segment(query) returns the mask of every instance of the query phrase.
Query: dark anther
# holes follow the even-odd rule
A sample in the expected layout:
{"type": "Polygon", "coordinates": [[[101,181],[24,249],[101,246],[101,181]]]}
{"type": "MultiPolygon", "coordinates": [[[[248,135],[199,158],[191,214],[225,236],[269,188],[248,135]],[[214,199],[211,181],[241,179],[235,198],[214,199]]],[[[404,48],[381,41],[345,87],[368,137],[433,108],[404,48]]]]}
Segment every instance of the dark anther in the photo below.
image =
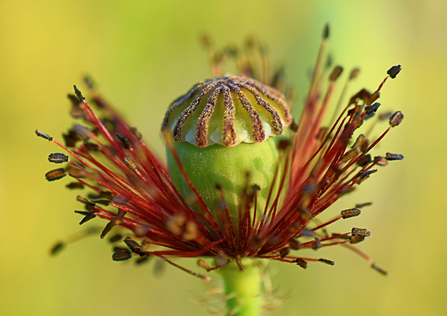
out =
{"type": "Polygon", "coordinates": [[[329,265],[333,265],[331,266],[335,265],[335,262],[327,259],[321,258],[317,260],[319,261],[317,262],[321,262],[329,265]]]}
{"type": "Polygon", "coordinates": [[[146,254],[143,250],[141,246],[135,241],[131,238],[130,237],[126,237],[124,240],[124,241],[131,251],[135,253],[141,255],[139,256],[143,256],[146,254]]]}
{"type": "Polygon", "coordinates": [[[351,97],[349,104],[354,104],[358,99],[362,100],[367,104],[371,104],[371,93],[365,89],[363,89],[358,92],[358,93],[351,97]]]}
{"type": "Polygon", "coordinates": [[[136,129],[138,128],[132,127],[130,127],[128,126],[129,131],[139,140],[143,139],[142,138],[142,134],[136,129]]]}
{"type": "Polygon", "coordinates": [[[72,86],[74,87],[74,90],[76,95],[82,103],[85,99],[81,92],[76,86],[77,85],[72,86]]]}
{"type": "Polygon", "coordinates": [[[126,149],[130,149],[132,148],[132,144],[128,138],[123,136],[118,133],[116,133],[115,136],[119,139],[122,144],[126,149]]]}
{"type": "Polygon", "coordinates": [[[360,147],[360,151],[363,153],[365,153],[367,150],[369,146],[369,140],[367,139],[365,139],[362,143],[360,147]]]}
{"type": "Polygon", "coordinates": [[[308,268],[307,267],[307,263],[304,259],[300,258],[297,258],[295,261],[297,265],[298,265],[304,269],[308,268]]]}
{"type": "Polygon", "coordinates": [[[71,177],[76,178],[85,178],[87,175],[87,173],[83,170],[79,168],[78,167],[73,165],[69,165],[66,169],[66,171],[71,177]]]}
{"type": "Polygon", "coordinates": [[[393,127],[398,126],[402,121],[404,117],[403,113],[399,111],[397,111],[391,116],[389,120],[389,124],[393,127]]]}
{"type": "Polygon", "coordinates": [[[99,145],[98,145],[94,143],[89,142],[85,142],[84,145],[87,150],[88,151],[90,152],[95,151],[99,151],[99,145]]]}
{"type": "Polygon", "coordinates": [[[289,247],[294,250],[299,250],[301,246],[300,242],[298,240],[294,239],[290,239],[289,242],[289,247]]]}
{"type": "Polygon", "coordinates": [[[371,267],[383,275],[385,275],[385,276],[389,273],[385,270],[384,270],[381,268],[375,265],[374,261],[371,265],[371,267]]]}
{"type": "Polygon", "coordinates": [[[342,73],[343,71],[343,67],[339,66],[336,66],[333,70],[329,77],[329,80],[332,81],[336,81],[342,73]]]}
{"type": "Polygon", "coordinates": [[[128,168],[134,172],[138,169],[137,168],[136,164],[129,156],[125,156],[123,159],[126,164],[128,168]]]}
{"type": "Polygon", "coordinates": [[[95,86],[95,84],[93,80],[90,76],[86,75],[88,76],[85,76],[83,80],[84,80],[84,82],[90,90],[93,90],[95,86]]]}
{"type": "Polygon", "coordinates": [[[78,182],[72,182],[68,184],[67,183],[66,188],[73,189],[79,188],[80,189],[84,188],[84,185],[78,182]]]}
{"type": "Polygon", "coordinates": [[[366,236],[350,236],[349,239],[350,244],[356,244],[361,242],[364,241],[365,237],[366,236]]]}
{"type": "Polygon", "coordinates": [[[355,68],[351,71],[350,76],[349,78],[352,79],[356,78],[359,74],[360,70],[359,68],[355,68]]]}
{"type": "Polygon", "coordinates": [[[290,248],[285,248],[281,249],[279,253],[281,258],[283,258],[289,254],[290,252],[290,248]]]}
{"type": "Polygon", "coordinates": [[[290,140],[286,139],[283,139],[279,141],[277,147],[278,145],[278,149],[283,151],[290,147],[291,145],[291,144],[290,140]]]}
{"type": "Polygon", "coordinates": [[[99,195],[100,195],[100,197],[108,199],[113,199],[114,196],[115,198],[115,194],[109,191],[101,191],[99,195]]]}
{"type": "Polygon", "coordinates": [[[405,157],[401,154],[396,154],[388,153],[387,151],[385,158],[386,160],[390,161],[399,160],[403,160],[404,158],[405,157]]]}
{"type": "Polygon", "coordinates": [[[357,138],[354,144],[353,144],[351,148],[354,149],[355,149],[361,145],[365,139],[365,136],[362,134],[360,134],[357,138]]]}
{"type": "Polygon", "coordinates": [[[322,247],[322,245],[320,239],[316,237],[313,243],[312,242],[312,247],[315,251],[316,250],[322,247]]]}
{"type": "Polygon", "coordinates": [[[400,72],[402,70],[401,65],[397,65],[392,67],[387,71],[387,73],[390,77],[390,78],[394,79],[400,72]]]}
{"type": "Polygon", "coordinates": [[[150,256],[148,255],[144,255],[146,256],[141,257],[136,260],[135,259],[135,264],[139,265],[144,263],[148,261],[150,258],[150,256]]]}
{"type": "Polygon", "coordinates": [[[63,163],[68,161],[68,156],[65,155],[61,153],[53,153],[49,155],[48,159],[50,162],[57,163],[63,163]]]}
{"type": "Polygon", "coordinates": [[[369,115],[376,112],[380,106],[381,104],[377,102],[370,105],[365,106],[365,110],[364,108],[366,114],[369,115]]]}
{"type": "Polygon", "coordinates": [[[84,215],[84,217],[79,224],[80,225],[81,225],[92,219],[96,217],[95,212],[96,214],[96,212],[92,210],[90,211],[75,211],[75,213],[79,214],[84,215]]]}
{"type": "Polygon", "coordinates": [[[119,225],[123,223],[123,218],[126,213],[126,212],[119,210],[117,215],[109,221],[104,229],[101,234],[101,239],[103,239],[106,235],[115,225],[119,225]]]}
{"type": "Polygon", "coordinates": [[[114,248],[119,251],[115,251],[116,252],[112,255],[112,259],[115,261],[124,261],[130,259],[132,255],[131,255],[130,251],[124,248],[122,248],[116,249],[117,247],[114,248]]]}
{"type": "Polygon", "coordinates": [[[62,134],[66,146],[69,147],[75,147],[76,143],[77,142],[81,140],[80,136],[75,132],[72,130],[71,130],[66,134],[62,134]]]}
{"type": "Polygon", "coordinates": [[[84,140],[88,140],[89,139],[89,135],[91,132],[89,128],[85,126],[78,124],[77,124],[73,126],[72,131],[76,133],[78,135],[84,140]]]}
{"type": "Polygon", "coordinates": [[[330,33],[330,28],[328,23],[324,26],[323,33],[323,39],[327,39],[329,37],[330,33]]]}
{"type": "Polygon", "coordinates": [[[87,205],[94,205],[94,203],[83,197],[79,195],[76,198],[76,200],[87,205]]]}
{"type": "Polygon", "coordinates": [[[35,132],[38,137],[41,137],[48,140],[48,141],[52,141],[53,139],[52,137],[38,130],[35,131],[35,132]]]}
{"type": "Polygon", "coordinates": [[[359,208],[363,208],[363,207],[372,205],[372,202],[368,202],[364,203],[356,204],[356,206],[354,207],[359,208]]]}
{"type": "Polygon", "coordinates": [[[62,178],[66,176],[66,173],[64,168],[59,168],[50,171],[45,174],[46,179],[49,181],[54,181],[62,178]]]}
{"type": "Polygon", "coordinates": [[[360,179],[364,179],[368,177],[372,174],[377,172],[379,170],[375,169],[371,169],[373,170],[361,171],[360,171],[358,176],[360,179]]]}
{"type": "Polygon", "coordinates": [[[289,128],[294,132],[297,132],[298,128],[298,125],[294,122],[296,121],[292,121],[292,122],[289,128]]]}
{"type": "Polygon", "coordinates": [[[122,235],[121,234],[117,234],[109,238],[109,242],[112,243],[114,243],[121,240],[122,239],[122,235]]]}
{"type": "Polygon", "coordinates": [[[355,208],[351,209],[348,209],[341,211],[341,215],[343,219],[345,219],[353,217],[360,215],[361,211],[359,209],[355,208]]]}
{"type": "Polygon", "coordinates": [[[369,237],[371,233],[367,229],[361,228],[359,228],[353,227],[351,231],[352,236],[356,236],[369,237]]]}
{"type": "Polygon", "coordinates": [[[357,156],[358,152],[356,149],[352,149],[348,151],[347,151],[342,158],[342,162],[346,162],[349,161],[356,156],[357,156]]]}
{"type": "Polygon", "coordinates": [[[51,255],[55,255],[61,251],[65,246],[66,245],[62,242],[59,242],[57,243],[51,248],[50,253],[51,255]]]}
{"type": "Polygon", "coordinates": [[[68,94],[67,96],[70,101],[71,102],[73,107],[79,107],[80,102],[77,96],[72,94],[68,94]]]}
{"type": "Polygon", "coordinates": [[[372,159],[371,161],[371,156],[372,155],[368,154],[364,156],[357,161],[357,165],[358,165],[362,167],[366,166],[367,164],[371,163],[372,159]]]}

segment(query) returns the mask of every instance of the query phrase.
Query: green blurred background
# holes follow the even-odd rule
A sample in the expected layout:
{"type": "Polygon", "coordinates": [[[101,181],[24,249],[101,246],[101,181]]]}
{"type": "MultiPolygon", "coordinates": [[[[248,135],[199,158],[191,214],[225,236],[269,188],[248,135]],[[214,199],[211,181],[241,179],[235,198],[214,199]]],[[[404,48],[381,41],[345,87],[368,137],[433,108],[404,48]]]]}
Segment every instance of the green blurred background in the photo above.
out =
{"type": "MultiPolygon", "coordinates": [[[[333,214],[358,202],[375,201],[361,217],[336,225],[333,229],[342,231],[355,225],[371,229],[372,236],[359,246],[390,272],[386,278],[372,270],[361,258],[341,248],[321,250],[314,255],[336,260],[335,267],[311,263],[306,271],[289,264],[270,264],[274,286],[279,286],[278,295],[292,293],[283,308],[268,315],[446,315],[447,248],[444,241],[446,215],[444,198],[447,174],[443,162],[447,153],[444,124],[446,112],[443,96],[447,67],[447,1],[441,1],[269,1],[52,1],[21,1],[1,0],[0,5],[0,149],[0,239],[2,243],[0,277],[0,314],[9,315],[207,315],[206,308],[190,301],[197,295],[205,295],[205,286],[200,281],[172,267],[167,267],[163,276],[153,276],[153,263],[136,268],[131,262],[117,263],[112,261],[110,246],[95,236],[72,245],[56,257],[49,257],[49,249],[58,239],[80,230],[78,224],[80,217],[72,212],[80,207],[75,200],[76,193],[64,189],[68,179],[50,183],[45,180],[44,173],[54,167],[47,160],[47,155],[58,150],[50,143],[36,137],[33,132],[37,128],[57,138],[71,125],[66,94],[71,93],[73,83],[82,87],[81,76],[89,72],[99,84],[100,90],[143,133],[160,155],[164,153],[158,130],[167,104],[199,81],[209,76],[205,53],[199,43],[199,35],[209,33],[218,46],[241,42],[248,35],[255,35],[269,44],[273,63],[287,65],[287,77],[297,88],[299,102],[303,99],[308,83],[307,74],[315,58],[323,24],[331,22],[331,49],[336,61],[346,67],[361,66],[361,77],[355,82],[352,92],[364,86],[374,90],[390,66],[400,63],[404,70],[396,80],[389,81],[383,90],[381,101],[384,108],[404,111],[406,118],[378,147],[379,154],[387,151],[405,154],[404,161],[392,164],[375,175],[354,194],[337,202],[329,213],[333,214]]],[[[195,260],[184,260],[180,262],[196,270],[195,260]]],[[[88,225],[105,224],[98,219],[88,225]]]]}

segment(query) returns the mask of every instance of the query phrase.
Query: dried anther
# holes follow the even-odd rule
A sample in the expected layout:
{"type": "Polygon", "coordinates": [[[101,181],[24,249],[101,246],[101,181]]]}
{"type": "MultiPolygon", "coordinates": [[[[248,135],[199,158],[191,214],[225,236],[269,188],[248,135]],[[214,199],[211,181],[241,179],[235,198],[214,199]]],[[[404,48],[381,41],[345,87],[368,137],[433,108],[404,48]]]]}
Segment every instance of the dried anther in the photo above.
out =
{"type": "Polygon", "coordinates": [[[48,141],[52,141],[53,139],[52,137],[38,130],[35,131],[35,132],[38,137],[41,137],[48,140],[48,141]]]}
{"type": "Polygon", "coordinates": [[[387,73],[392,79],[396,78],[396,77],[402,69],[401,66],[402,65],[398,65],[391,67],[387,72],[387,73]]]}
{"type": "Polygon", "coordinates": [[[142,258],[142,256],[146,255],[146,254],[142,247],[135,241],[131,238],[130,237],[126,237],[124,240],[124,241],[131,251],[137,254],[139,254],[142,258]]]}
{"type": "Polygon", "coordinates": [[[63,168],[59,168],[50,171],[45,174],[46,179],[49,181],[54,181],[62,178],[66,176],[67,175],[65,169],[63,168]]]}
{"type": "Polygon", "coordinates": [[[317,262],[321,262],[329,265],[333,265],[331,266],[335,265],[335,262],[331,260],[321,258],[317,260],[319,261],[317,262]]]}
{"type": "Polygon", "coordinates": [[[402,154],[398,154],[386,153],[385,158],[387,161],[402,160],[404,159],[404,156],[402,154]]]}
{"type": "Polygon", "coordinates": [[[361,212],[362,211],[357,208],[352,208],[354,209],[349,209],[341,211],[341,215],[343,219],[345,219],[353,217],[360,215],[361,212]]]}
{"type": "Polygon", "coordinates": [[[404,117],[403,113],[399,111],[397,111],[391,116],[389,120],[389,125],[390,123],[391,127],[395,127],[399,125],[402,121],[404,117]]]}
{"type": "Polygon", "coordinates": [[[50,162],[57,163],[63,163],[68,161],[68,156],[64,155],[66,154],[58,153],[53,153],[49,155],[48,159],[50,162]]]}
{"type": "Polygon", "coordinates": [[[352,236],[356,236],[369,237],[371,233],[367,229],[361,228],[357,228],[353,227],[351,231],[352,236]]]}

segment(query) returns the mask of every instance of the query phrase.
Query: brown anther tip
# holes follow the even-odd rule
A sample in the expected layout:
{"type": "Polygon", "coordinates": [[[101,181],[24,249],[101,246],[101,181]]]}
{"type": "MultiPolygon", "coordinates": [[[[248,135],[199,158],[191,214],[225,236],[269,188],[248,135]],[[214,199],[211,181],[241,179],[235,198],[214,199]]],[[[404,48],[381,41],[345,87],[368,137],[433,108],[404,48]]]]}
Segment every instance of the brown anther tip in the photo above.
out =
{"type": "Polygon", "coordinates": [[[138,254],[142,257],[142,256],[146,255],[141,246],[135,241],[131,238],[130,237],[126,237],[124,240],[124,242],[132,252],[138,254]]]}
{"type": "Polygon", "coordinates": [[[88,89],[93,90],[95,87],[95,83],[91,76],[90,75],[86,75],[85,77],[84,75],[84,79],[83,77],[84,82],[88,88],[88,89]]]}
{"type": "Polygon", "coordinates": [[[115,261],[124,261],[129,259],[132,257],[131,252],[126,249],[124,249],[121,251],[122,248],[116,250],[119,250],[117,251],[112,255],[112,259],[115,261]]]}
{"type": "Polygon", "coordinates": [[[62,242],[60,242],[56,243],[52,248],[51,247],[50,254],[53,256],[59,253],[65,246],[66,245],[62,242]]]}
{"type": "Polygon", "coordinates": [[[48,141],[52,141],[53,139],[52,137],[36,129],[36,131],[35,132],[38,137],[41,137],[48,140],[48,141]]]}
{"type": "Polygon", "coordinates": [[[335,265],[335,262],[334,261],[322,258],[321,258],[317,260],[319,261],[317,262],[321,262],[329,265],[333,265],[331,266],[335,265]]]}
{"type": "Polygon", "coordinates": [[[388,153],[387,151],[385,158],[387,161],[402,160],[404,159],[404,156],[401,154],[396,154],[388,153]]]}
{"type": "Polygon", "coordinates": [[[330,30],[329,23],[326,23],[323,30],[323,35],[322,33],[323,40],[329,39],[328,38],[330,34],[330,30]]]}
{"type": "Polygon", "coordinates": [[[371,232],[366,229],[362,228],[359,228],[353,227],[351,231],[352,236],[353,236],[369,237],[371,233],[371,232]]]}
{"type": "Polygon", "coordinates": [[[298,125],[294,122],[296,121],[292,121],[291,126],[290,124],[290,128],[293,132],[297,132],[298,128],[298,125]]]}
{"type": "Polygon", "coordinates": [[[343,71],[343,67],[339,66],[336,66],[333,70],[329,77],[329,80],[332,81],[336,81],[342,73],[343,71]]]}
{"type": "Polygon", "coordinates": [[[65,155],[61,153],[53,153],[49,155],[48,159],[50,162],[57,163],[63,163],[68,161],[68,156],[65,155]]]}
{"type": "Polygon", "coordinates": [[[390,77],[392,79],[396,78],[396,77],[400,72],[402,70],[401,65],[397,65],[392,67],[387,71],[387,73],[390,77]]]}
{"type": "Polygon", "coordinates": [[[359,74],[360,73],[360,69],[358,68],[354,68],[353,70],[352,68],[349,79],[351,80],[356,78],[359,74]]]}
{"type": "Polygon", "coordinates": [[[81,92],[77,87],[76,85],[72,86],[74,87],[74,90],[76,95],[82,103],[85,99],[81,92]]]}
{"type": "Polygon", "coordinates": [[[343,219],[345,219],[357,216],[361,214],[361,210],[360,210],[357,208],[352,208],[354,209],[349,209],[341,211],[341,215],[343,219]]]}
{"type": "Polygon", "coordinates": [[[59,168],[50,171],[45,174],[46,179],[49,181],[54,181],[62,178],[66,176],[66,173],[64,168],[59,168]]]}
{"type": "Polygon", "coordinates": [[[286,139],[283,139],[279,141],[277,146],[279,150],[285,151],[283,150],[285,150],[291,146],[291,144],[290,140],[286,139]]]}
{"type": "Polygon", "coordinates": [[[366,206],[371,206],[372,204],[372,202],[365,202],[367,203],[362,203],[356,204],[356,206],[354,207],[358,208],[362,208],[366,206]]]}
{"type": "Polygon", "coordinates": [[[108,241],[111,243],[114,243],[120,241],[122,239],[122,235],[121,234],[117,234],[115,235],[111,237],[110,237],[108,241]]]}
{"type": "Polygon", "coordinates": [[[304,259],[300,258],[297,258],[295,261],[297,265],[298,265],[304,269],[308,268],[307,267],[307,263],[304,259]]]}
{"type": "Polygon", "coordinates": [[[402,112],[398,111],[391,116],[389,120],[389,125],[390,123],[391,127],[395,127],[399,125],[402,121],[404,118],[404,116],[402,112]]]}
{"type": "Polygon", "coordinates": [[[286,247],[288,248],[284,248],[279,251],[279,254],[281,258],[283,258],[287,256],[290,252],[290,248],[286,247]]]}
{"type": "Polygon", "coordinates": [[[389,273],[385,270],[379,267],[373,262],[371,265],[371,269],[372,268],[380,273],[385,276],[389,273]]]}

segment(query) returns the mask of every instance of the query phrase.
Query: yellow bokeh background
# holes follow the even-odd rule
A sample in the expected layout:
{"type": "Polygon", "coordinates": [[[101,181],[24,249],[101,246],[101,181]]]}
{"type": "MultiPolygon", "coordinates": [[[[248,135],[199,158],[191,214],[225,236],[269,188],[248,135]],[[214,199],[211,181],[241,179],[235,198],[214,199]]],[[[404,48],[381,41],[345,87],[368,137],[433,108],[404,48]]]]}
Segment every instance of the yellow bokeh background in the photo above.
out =
{"type": "MultiPolygon", "coordinates": [[[[165,154],[158,129],[167,105],[197,82],[209,76],[205,53],[199,44],[200,34],[210,33],[218,46],[242,42],[247,35],[254,35],[268,43],[274,65],[286,64],[288,79],[297,87],[297,108],[307,88],[307,74],[315,58],[323,24],[330,22],[332,31],[330,49],[336,62],[346,67],[361,66],[361,75],[353,86],[352,93],[364,86],[372,90],[376,88],[390,66],[400,63],[404,69],[396,80],[387,81],[380,101],[386,109],[403,110],[406,119],[378,146],[377,153],[392,152],[405,154],[405,159],[382,169],[350,196],[333,206],[331,215],[358,202],[375,201],[362,216],[336,225],[334,229],[342,231],[354,225],[372,230],[372,236],[359,246],[390,272],[385,278],[374,271],[359,257],[341,248],[323,249],[311,255],[333,259],[337,265],[310,264],[307,270],[289,264],[272,264],[270,268],[274,286],[279,286],[278,295],[292,294],[281,309],[267,315],[446,315],[447,249],[444,240],[447,216],[444,207],[447,172],[443,164],[447,151],[444,118],[447,113],[443,93],[447,70],[447,1],[364,1],[217,1],[111,1],[1,0],[0,5],[0,242],[0,315],[207,315],[206,307],[193,303],[191,298],[206,293],[202,282],[168,265],[162,276],[153,276],[153,263],[138,268],[130,262],[118,263],[111,260],[110,245],[95,236],[71,245],[56,257],[49,257],[49,250],[56,240],[83,229],[78,225],[80,217],[72,212],[81,206],[74,200],[77,193],[64,189],[68,179],[50,183],[45,180],[44,173],[53,168],[46,158],[49,153],[58,151],[53,144],[37,138],[33,131],[38,128],[57,138],[71,125],[66,97],[74,83],[82,87],[81,76],[87,73],[94,77],[105,97],[139,129],[158,154],[165,154]]],[[[182,264],[198,271],[193,260],[181,260],[182,264]]],[[[86,225],[105,224],[97,219],[86,225]]]]}

